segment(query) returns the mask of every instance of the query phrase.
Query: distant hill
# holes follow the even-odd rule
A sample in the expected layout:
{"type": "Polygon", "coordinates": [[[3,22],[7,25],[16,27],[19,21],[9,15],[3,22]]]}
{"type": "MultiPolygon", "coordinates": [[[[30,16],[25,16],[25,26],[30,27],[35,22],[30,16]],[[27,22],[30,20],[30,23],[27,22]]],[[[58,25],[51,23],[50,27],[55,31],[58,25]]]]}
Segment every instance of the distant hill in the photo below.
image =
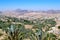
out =
{"type": "Polygon", "coordinates": [[[5,11],[0,11],[0,14],[5,15],[5,16],[19,17],[19,16],[40,16],[40,15],[46,16],[46,15],[48,16],[53,14],[60,14],[60,10],[48,10],[48,11],[33,11],[33,10],[22,10],[22,9],[16,9],[16,10],[5,10],[5,11]],[[47,15],[48,14],[48,15],[47,15]]]}
{"type": "Polygon", "coordinates": [[[0,11],[0,15],[2,12],[3,11],[0,11]]]}
{"type": "Polygon", "coordinates": [[[60,10],[49,10],[45,12],[55,14],[57,13],[60,13],[60,10]]]}

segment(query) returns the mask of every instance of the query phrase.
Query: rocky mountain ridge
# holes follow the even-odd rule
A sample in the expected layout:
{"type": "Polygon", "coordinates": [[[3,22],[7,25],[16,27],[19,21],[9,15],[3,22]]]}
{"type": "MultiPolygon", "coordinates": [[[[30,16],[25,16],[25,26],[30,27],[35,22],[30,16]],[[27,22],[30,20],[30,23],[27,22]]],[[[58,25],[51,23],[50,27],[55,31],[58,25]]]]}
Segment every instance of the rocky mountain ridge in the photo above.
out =
{"type": "Polygon", "coordinates": [[[15,9],[17,10],[10,10],[0,11],[0,15],[2,15],[14,17],[21,17],[24,16],[24,17],[28,16],[26,17],[31,16],[31,17],[34,16],[38,17],[43,16],[60,16],[60,10],[53,10],[41,11],[42,10],[37,11],[27,10],[15,9]]]}

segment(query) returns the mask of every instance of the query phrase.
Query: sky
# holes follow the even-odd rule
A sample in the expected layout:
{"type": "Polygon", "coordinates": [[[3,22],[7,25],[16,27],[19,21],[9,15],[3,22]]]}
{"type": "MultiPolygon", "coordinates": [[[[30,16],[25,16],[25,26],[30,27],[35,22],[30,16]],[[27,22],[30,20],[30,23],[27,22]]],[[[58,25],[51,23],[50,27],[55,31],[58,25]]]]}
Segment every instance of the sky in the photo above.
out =
{"type": "Polygon", "coordinates": [[[12,10],[19,9],[32,10],[52,10],[50,9],[56,10],[60,10],[60,0],[0,0],[0,10],[12,10]]]}

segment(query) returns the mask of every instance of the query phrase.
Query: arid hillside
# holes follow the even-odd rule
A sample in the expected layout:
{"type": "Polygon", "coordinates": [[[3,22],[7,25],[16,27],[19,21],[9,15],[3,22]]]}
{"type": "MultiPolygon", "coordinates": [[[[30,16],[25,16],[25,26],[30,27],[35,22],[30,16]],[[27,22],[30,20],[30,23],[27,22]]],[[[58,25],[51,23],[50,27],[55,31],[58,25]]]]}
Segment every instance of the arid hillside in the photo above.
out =
{"type": "Polygon", "coordinates": [[[0,11],[0,15],[13,17],[20,18],[28,19],[32,20],[30,19],[42,18],[55,18],[55,19],[58,25],[59,23],[60,25],[60,10],[54,10],[42,11],[38,11],[26,10],[17,9],[15,10],[10,10],[0,11]]]}
{"type": "Polygon", "coordinates": [[[60,10],[54,10],[42,11],[38,10],[40,11],[27,10],[15,9],[17,10],[10,10],[0,11],[0,14],[7,16],[16,17],[22,17],[23,16],[28,17],[26,16],[30,17],[28,16],[33,17],[42,17],[40,16],[47,17],[59,17],[60,15],[60,10]]]}

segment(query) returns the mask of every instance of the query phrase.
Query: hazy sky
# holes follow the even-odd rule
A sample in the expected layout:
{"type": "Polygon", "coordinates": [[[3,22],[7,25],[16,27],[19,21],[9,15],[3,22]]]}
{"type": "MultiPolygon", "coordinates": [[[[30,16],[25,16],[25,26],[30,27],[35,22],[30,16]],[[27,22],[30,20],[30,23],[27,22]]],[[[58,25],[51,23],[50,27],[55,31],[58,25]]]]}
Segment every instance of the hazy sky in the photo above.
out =
{"type": "Polygon", "coordinates": [[[14,9],[21,8],[19,9],[23,9],[36,10],[47,10],[51,9],[60,10],[60,0],[0,0],[0,10],[1,10],[14,9]]]}

